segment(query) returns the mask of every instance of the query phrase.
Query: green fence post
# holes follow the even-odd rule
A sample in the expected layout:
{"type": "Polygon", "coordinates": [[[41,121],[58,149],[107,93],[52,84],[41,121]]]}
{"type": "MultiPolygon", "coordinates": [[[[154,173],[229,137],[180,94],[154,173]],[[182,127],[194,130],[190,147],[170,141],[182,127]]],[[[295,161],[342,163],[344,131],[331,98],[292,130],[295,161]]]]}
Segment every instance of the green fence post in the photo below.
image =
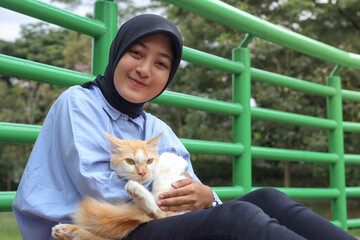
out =
{"type": "Polygon", "coordinates": [[[327,78],[327,85],[336,89],[336,94],[332,97],[327,97],[327,112],[328,118],[336,121],[338,126],[334,129],[328,131],[329,147],[329,153],[333,153],[337,154],[339,159],[336,163],[330,164],[330,187],[338,189],[340,193],[339,197],[332,199],[331,202],[332,217],[334,221],[337,221],[341,223],[341,228],[346,231],[348,230],[347,223],[347,214],[345,182],[345,164],[344,153],[343,120],[342,103],[341,82],[341,78],[338,76],[332,76],[327,78]]]}
{"type": "Polygon", "coordinates": [[[116,34],[118,30],[117,21],[117,4],[110,0],[106,0],[104,1],[97,1],[95,4],[94,14],[94,18],[104,23],[106,27],[106,29],[103,35],[99,37],[93,39],[93,46],[92,67],[92,75],[104,74],[104,72],[108,62],[109,50],[112,41],[116,34]]]}
{"type": "Polygon", "coordinates": [[[244,111],[238,116],[233,116],[233,142],[243,144],[244,148],[244,152],[239,156],[235,156],[233,159],[233,186],[243,186],[245,193],[250,192],[252,187],[251,150],[251,111],[250,107],[251,89],[251,77],[250,70],[251,72],[250,55],[250,50],[246,48],[235,48],[233,51],[233,60],[236,62],[240,62],[243,64],[244,68],[241,74],[233,74],[233,102],[242,105],[244,111]]]}

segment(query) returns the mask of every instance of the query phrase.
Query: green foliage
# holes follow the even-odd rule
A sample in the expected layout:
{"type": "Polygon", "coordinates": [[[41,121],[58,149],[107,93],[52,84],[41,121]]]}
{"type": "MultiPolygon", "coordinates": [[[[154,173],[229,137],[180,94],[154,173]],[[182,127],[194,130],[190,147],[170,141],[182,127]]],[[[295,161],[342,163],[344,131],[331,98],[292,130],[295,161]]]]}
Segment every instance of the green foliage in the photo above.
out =
{"type": "Polygon", "coordinates": [[[20,240],[22,239],[13,213],[9,212],[1,212],[0,215],[0,240],[10,240],[8,239],[15,240],[20,240]]]}
{"type": "MultiPolygon", "coordinates": [[[[89,72],[90,66],[91,39],[75,33],[56,28],[52,28],[47,24],[39,23],[41,24],[30,24],[22,27],[21,38],[12,43],[4,41],[0,41],[0,52],[7,55],[39,62],[50,65],[89,72]]],[[[5,122],[42,125],[48,111],[54,101],[65,88],[54,85],[28,81],[0,75],[0,94],[1,98],[0,113],[0,121],[5,122]]],[[[0,190],[16,190],[17,186],[30,153],[32,146],[31,144],[0,144],[0,190]]]]}
{"type": "MultiPolygon", "coordinates": [[[[360,52],[359,40],[359,14],[360,6],[356,0],[340,1],[326,3],[310,0],[278,1],[228,1],[224,2],[263,19],[291,30],[350,52],[360,52]]],[[[269,42],[256,38],[249,45],[251,52],[251,63],[253,67],[321,84],[325,84],[334,66],[330,64],[269,42]]],[[[167,15],[180,28],[186,46],[230,59],[232,49],[238,47],[246,34],[174,6],[165,4],[167,8],[167,15]]],[[[256,120],[252,121],[252,145],[323,152],[328,152],[327,131],[256,120]]],[[[258,107],[272,109],[318,117],[326,118],[326,99],[324,98],[286,88],[253,81],[252,86],[252,95],[255,99],[258,107]]],[[[231,128],[231,118],[224,116],[180,109],[171,109],[172,116],[165,115],[165,121],[170,122],[173,129],[180,137],[216,141],[231,142],[232,137],[231,128]]],[[[231,75],[216,71],[192,64],[185,64],[178,73],[169,88],[174,91],[227,101],[231,101],[231,75]]],[[[292,163],[292,174],[295,181],[294,186],[308,186],[310,180],[314,186],[328,186],[328,165],[292,163]],[[308,177],[297,177],[298,168],[308,177]],[[300,179],[310,179],[305,181],[300,179]]],[[[255,159],[253,178],[255,184],[267,182],[256,174],[265,175],[264,171],[273,171],[277,168],[283,169],[281,162],[272,162],[255,159]],[[260,171],[257,165],[263,165],[267,166],[260,171]]],[[[341,69],[340,74],[345,89],[359,90],[359,70],[341,69]]],[[[202,172],[205,167],[199,165],[210,165],[218,169],[217,163],[225,161],[226,157],[207,156],[196,156],[196,167],[202,172]]],[[[358,103],[344,101],[344,120],[349,121],[359,122],[358,103]]],[[[345,134],[345,153],[358,153],[359,139],[358,133],[345,134]]],[[[353,186],[360,183],[355,175],[359,167],[353,166],[347,170],[349,180],[348,184],[353,186]]],[[[170,112],[167,108],[158,106],[150,109],[160,115],[170,112]]],[[[210,175],[205,173],[205,181],[212,182],[210,175]]],[[[228,169],[222,173],[230,174],[228,169]]]]}

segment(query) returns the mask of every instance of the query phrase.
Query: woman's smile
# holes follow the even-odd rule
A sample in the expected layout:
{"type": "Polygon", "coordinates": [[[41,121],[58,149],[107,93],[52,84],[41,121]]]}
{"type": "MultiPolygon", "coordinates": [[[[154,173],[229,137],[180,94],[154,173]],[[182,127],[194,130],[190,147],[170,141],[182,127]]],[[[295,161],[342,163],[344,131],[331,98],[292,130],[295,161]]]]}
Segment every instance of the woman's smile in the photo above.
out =
{"type": "Polygon", "coordinates": [[[136,87],[142,88],[146,87],[146,84],[136,79],[129,77],[130,81],[131,84],[136,87]]]}

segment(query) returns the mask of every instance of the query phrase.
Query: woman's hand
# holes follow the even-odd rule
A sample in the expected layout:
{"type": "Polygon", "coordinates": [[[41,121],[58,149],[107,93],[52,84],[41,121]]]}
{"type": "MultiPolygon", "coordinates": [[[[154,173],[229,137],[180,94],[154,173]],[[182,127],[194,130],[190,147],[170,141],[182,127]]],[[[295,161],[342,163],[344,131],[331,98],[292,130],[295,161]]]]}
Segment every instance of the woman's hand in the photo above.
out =
{"type": "Polygon", "coordinates": [[[172,184],[173,190],[166,192],[160,194],[157,203],[160,208],[164,211],[191,211],[199,209],[210,208],[214,199],[213,192],[211,188],[196,181],[190,178],[186,178],[178,181],[172,184]]]}

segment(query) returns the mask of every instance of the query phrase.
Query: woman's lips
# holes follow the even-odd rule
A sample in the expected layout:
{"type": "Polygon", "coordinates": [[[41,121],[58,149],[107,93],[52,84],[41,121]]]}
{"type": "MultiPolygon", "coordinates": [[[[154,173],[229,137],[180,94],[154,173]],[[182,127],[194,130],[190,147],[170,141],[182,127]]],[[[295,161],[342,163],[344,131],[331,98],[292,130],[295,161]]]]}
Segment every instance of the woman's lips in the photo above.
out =
{"type": "Polygon", "coordinates": [[[129,77],[130,81],[133,86],[141,88],[146,87],[146,86],[147,85],[142,82],[136,79],[129,77]]]}

